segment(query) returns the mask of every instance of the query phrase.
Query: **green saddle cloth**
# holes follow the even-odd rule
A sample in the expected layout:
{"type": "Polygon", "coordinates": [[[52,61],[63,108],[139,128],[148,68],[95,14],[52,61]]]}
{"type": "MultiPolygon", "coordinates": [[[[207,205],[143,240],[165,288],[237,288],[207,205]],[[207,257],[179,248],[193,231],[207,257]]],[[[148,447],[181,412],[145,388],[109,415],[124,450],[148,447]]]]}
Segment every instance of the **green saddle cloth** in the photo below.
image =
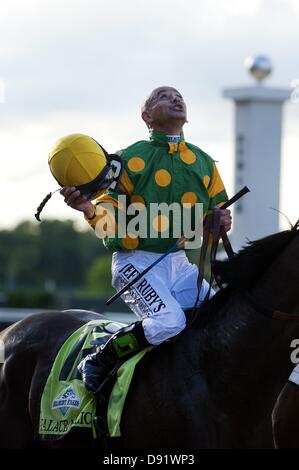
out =
{"type": "MultiPolygon", "coordinates": [[[[102,338],[104,343],[111,334],[104,328],[112,324],[120,328],[126,325],[108,320],[95,320],[83,325],[68,338],[59,350],[44,388],[41,399],[38,432],[39,437],[43,439],[58,439],[66,435],[74,428],[85,428],[91,430],[93,437],[97,438],[94,422],[96,414],[96,401],[93,395],[86,390],[77,369],[80,360],[88,354],[96,350],[90,341],[102,338]]],[[[117,376],[109,400],[107,412],[107,422],[110,437],[119,437],[121,416],[126,398],[136,365],[146,353],[148,348],[137,354],[121,365],[117,372],[117,376]]]]}

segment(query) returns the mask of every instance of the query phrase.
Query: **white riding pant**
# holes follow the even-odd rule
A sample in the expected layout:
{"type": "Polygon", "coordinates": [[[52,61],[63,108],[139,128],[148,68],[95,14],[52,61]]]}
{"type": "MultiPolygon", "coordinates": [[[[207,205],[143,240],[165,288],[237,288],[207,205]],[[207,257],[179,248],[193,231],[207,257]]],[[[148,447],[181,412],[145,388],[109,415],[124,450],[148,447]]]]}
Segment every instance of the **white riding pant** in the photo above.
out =
{"type": "MultiPolygon", "coordinates": [[[[149,343],[157,345],[178,334],[185,328],[186,324],[185,310],[193,307],[197,296],[197,287],[198,269],[196,265],[190,263],[183,250],[168,255],[127,291],[121,297],[134,313],[142,320],[145,336],[149,343]]],[[[114,252],[112,259],[112,285],[118,291],[161,256],[161,254],[139,250],[130,252],[114,252]]],[[[208,290],[208,284],[204,279],[199,297],[198,305],[202,302],[208,290]]]]}

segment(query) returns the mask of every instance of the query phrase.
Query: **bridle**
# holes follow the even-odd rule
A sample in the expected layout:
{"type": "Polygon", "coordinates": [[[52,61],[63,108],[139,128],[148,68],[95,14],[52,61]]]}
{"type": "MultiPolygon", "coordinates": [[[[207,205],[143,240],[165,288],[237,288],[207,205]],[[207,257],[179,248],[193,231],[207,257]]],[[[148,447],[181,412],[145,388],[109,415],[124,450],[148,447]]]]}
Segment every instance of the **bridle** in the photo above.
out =
{"type": "MultiPolygon", "coordinates": [[[[223,246],[229,259],[232,259],[235,255],[230,242],[223,226],[220,225],[220,209],[226,208],[224,204],[221,208],[215,208],[206,218],[203,234],[203,239],[199,261],[199,273],[197,282],[198,292],[197,297],[189,318],[188,325],[189,328],[200,314],[196,308],[199,298],[199,294],[203,283],[205,266],[207,251],[209,244],[211,245],[210,256],[209,264],[210,262],[211,272],[209,282],[209,288],[204,300],[204,304],[210,297],[213,281],[215,280],[219,288],[223,290],[223,286],[215,274],[214,269],[219,242],[222,238],[223,246]]],[[[299,313],[292,314],[264,306],[255,300],[251,294],[244,290],[242,290],[242,294],[253,308],[255,310],[268,318],[283,321],[299,321],[299,313]]]]}
{"type": "Polygon", "coordinates": [[[200,293],[204,278],[207,253],[209,245],[211,246],[209,263],[211,268],[210,270],[209,289],[203,301],[203,304],[209,300],[214,279],[221,290],[222,286],[214,274],[214,266],[216,259],[217,251],[220,239],[222,239],[223,245],[229,259],[233,258],[235,255],[230,242],[223,226],[220,225],[221,210],[226,208],[234,202],[236,197],[238,198],[250,190],[246,187],[234,197],[221,206],[221,208],[215,208],[207,215],[204,223],[202,243],[200,251],[199,263],[198,264],[199,270],[197,282],[197,296],[195,302],[188,320],[188,329],[192,325],[200,313],[198,312],[197,307],[200,293]]]}
{"type": "Polygon", "coordinates": [[[253,309],[257,311],[266,317],[272,319],[284,321],[299,321],[299,313],[298,313],[290,314],[292,313],[283,312],[277,309],[273,309],[265,306],[256,301],[251,294],[250,294],[246,291],[242,291],[242,294],[253,308],[253,309]]]}

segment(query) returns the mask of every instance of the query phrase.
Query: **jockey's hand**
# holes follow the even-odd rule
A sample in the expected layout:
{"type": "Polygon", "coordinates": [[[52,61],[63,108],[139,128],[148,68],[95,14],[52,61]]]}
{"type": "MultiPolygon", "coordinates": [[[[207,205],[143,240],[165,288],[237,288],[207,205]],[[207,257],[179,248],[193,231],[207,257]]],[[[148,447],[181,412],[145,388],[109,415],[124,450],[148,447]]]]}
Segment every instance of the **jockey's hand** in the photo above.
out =
{"type": "Polygon", "coordinates": [[[231,211],[228,209],[221,209],[220,207],[220,224],[222,227],[223,225],[226,232],[227,232],[231,229],[232,221],[231,211]]]}
{"type": "Polygon", "coordinates": [[[61,195],[64,196],[64,200],[66,203],[68,205],[74,209],[82,212],[88,217],[94,213],[94,207],[92,203],[83,196],[81,195],[80,191],[75,188],[77,187],[64,186],[60,192],[61,195]]]}

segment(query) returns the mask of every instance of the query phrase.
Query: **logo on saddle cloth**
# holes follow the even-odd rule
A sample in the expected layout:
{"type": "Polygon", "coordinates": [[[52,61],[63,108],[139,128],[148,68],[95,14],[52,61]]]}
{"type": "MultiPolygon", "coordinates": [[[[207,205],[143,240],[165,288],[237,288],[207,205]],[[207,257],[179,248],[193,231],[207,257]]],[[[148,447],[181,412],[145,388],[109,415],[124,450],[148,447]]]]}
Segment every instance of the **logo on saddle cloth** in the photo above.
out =
{"type": "MultiPolygon", "coordinates": [[[[77,363],[87,354],[94,351],[94,346],[100,346],[101,342],[106,342],[109,336],[125,325],[112,322],[108,320],[94,320],[82,326],[69,337],[61,347],[57,355],[42,393],[39,419],[36,424],[39,437],[44,440],[59,439],[67,434],[72,429],[83,428],[91,430],[93,438],[97,438],[97,434],[94,423],[94,419],[97,411],[95,398],[87,392],[81,379],[81,375],[77,371],[77,363]]],[[[121,436],[120,425],[122,412],[136,365],[142,359],[148,348],[128,359],[118,370],[115,383],[111,392],[107,412],[107,422],[110,436],[121,436]]]]}
{"type": "Polygon", "coordinates": [[[63,417],[65,417],[72,408],[79,409],[80,407],[80,399],[76,394],[74,389],[73,386],[68,386],[63,393],[63,394],[54,399],[52,403],[52,409],[59,409],[63,417]]]}

